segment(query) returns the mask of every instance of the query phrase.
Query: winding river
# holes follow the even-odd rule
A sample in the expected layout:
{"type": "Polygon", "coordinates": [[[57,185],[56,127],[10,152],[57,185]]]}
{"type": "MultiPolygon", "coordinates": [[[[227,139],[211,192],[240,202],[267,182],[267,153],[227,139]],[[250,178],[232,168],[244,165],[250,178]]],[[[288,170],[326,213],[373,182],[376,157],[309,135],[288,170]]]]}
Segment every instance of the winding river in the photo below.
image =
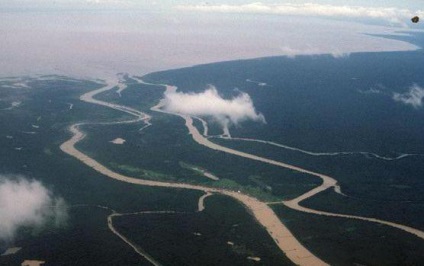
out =
{"type": "MultiPolygon", "coordinates": [[[[400,229],[424,239],[424,232],[414,228],[399,224],[373,218],[326,212],[312,209],[301,206],[300,202],[330,188],[340,193],[340,188],[334,178],[296,166],[250,154],[222,146],[212,142],[208,138],[201,134],[193,124],[193,118],[187,115],[167,112],[160,108],[165,104],[161,101],[150,110],[165,113],[182,117],[189,132],[195,142],[208,148],[248,159],[257,161],[311,175],[322,179],[322,184],[316,187],[294,199],[287,201],[267,203],[245,194],[229,190],[189,184],[164,182],[145,180],[116,173],[92,158],[75,148],[76,144],[86,136],[79,128],[84,124],[78,123],[69,127],[72,137],[61,145],[62,150],[98,172],[113,179],[137,185],[156,187],[178,188],[202,191],[206,194],[199,199],[199,212],[204,209],[204,199],[212,193],[216,193],[229,196],[241,202],[252,214],[255,218],[266,230],[278,246],[292,262],[298,265],[328,265],[304,247],[280,220],[270,207],[269,204],[283,204],[288,207],[303,212],[321,215],[357,219],[387,225],[400,229]]],[[[132,108],[99,100],[92,98],[98,94],[116,88],[119,84],[119,80],[112,80],[105,87],[83,94],[79,99],[83,101],[107,107],[135,116],[133,120],[113,122],[108,124],[129,123],[143,120],[149,127],[151,116],[132,108]]],[[[178,88],[162,84],[154,84],[148,83],[136,78],[132,78],[140,83],[149,85],[162,86],[169,92],[178,88]]]]}
{"type": "MultiPolygon", "coordinates": [[[[77,149],[75,145],[85,138],[85,134],[78,128],[84,124],[78,123],[68,127],[73,136],[63,143],[60,147],[62,151],[77,159],[98,172],[113,179],[132,184],[156,187],[178,188],[196,190],[202,191],[206,193],[216,193],[229,196],[241,202],[253,215],[256,219],[266,230],[278,246],[292,262],[298,265],[329,265],[323,261],[308,250],[301,244],[281,221],[267,204],[247,195],[233,191],[228,190],[188,184],[163,182],[147,180],[126,176],[115,172],[100,163],[77,149]]],[[[109,81],[106,86],[96,90],[91,91],[82,95],[79,100],[107,107],[133,115],[138,118],[134,120],[130,122],[142,120],[149,124],[150,116],[141,112],[128,107],[98,100],[93,98],[96,95],[116,87],[119,81],[109,81]]],[[[190,117],[187,117],[188,121],[192,121],[190,117]]]]}

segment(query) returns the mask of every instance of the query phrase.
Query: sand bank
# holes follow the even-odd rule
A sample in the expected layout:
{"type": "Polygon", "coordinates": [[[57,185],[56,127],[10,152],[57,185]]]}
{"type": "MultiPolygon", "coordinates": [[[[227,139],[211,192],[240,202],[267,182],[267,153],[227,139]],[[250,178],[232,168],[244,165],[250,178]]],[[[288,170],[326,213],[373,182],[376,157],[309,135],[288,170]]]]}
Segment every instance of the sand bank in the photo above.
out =
{"type": "Polygon", "coordinates": [[[19,247],[11,247],[13,248],[9,248],[2,254],[0,256],[6,256],[15,254],[21,250],[23,248],[19,247]]]}
{"type": "Polygon", "coordinates": [[[22,265],[20,266],[39,266],[45,263],[45,261],[33,260],[26,260],[20,264],[22,265]]]}
{"type": "Polygon", "coordinates": [[[121,138],[117,138],[111,141],[110,142],[114,144],[121,145],[125,143],[126,141],[126,140],[121,138]]]}

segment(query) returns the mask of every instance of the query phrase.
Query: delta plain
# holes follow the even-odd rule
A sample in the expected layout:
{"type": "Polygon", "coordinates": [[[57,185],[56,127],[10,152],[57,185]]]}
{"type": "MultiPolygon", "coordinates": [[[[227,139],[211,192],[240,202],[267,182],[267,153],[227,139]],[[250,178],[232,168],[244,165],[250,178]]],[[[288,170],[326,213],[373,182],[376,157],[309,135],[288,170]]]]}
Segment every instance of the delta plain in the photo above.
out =
{"type": "Polygon", "coordinates": [[[424,265],[424,37],[423,24],[411,22],[410,17],[424,14],[417,1],[379,1],[375,3],[330,1],[285,3],[236,1],[199,3],[191,1],[165,1],[158,3],[128,1],[43,1],[33,5],[28,1],[4,2],[0,2],[1,25],[0,56],[0,265],[424,265]]]}

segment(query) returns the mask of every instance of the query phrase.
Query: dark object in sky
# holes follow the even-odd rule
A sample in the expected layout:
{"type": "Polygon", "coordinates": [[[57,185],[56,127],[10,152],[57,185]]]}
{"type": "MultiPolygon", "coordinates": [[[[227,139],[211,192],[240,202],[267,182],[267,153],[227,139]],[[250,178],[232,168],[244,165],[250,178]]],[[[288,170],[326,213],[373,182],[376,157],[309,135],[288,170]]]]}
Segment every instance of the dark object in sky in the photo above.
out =
{"type": "Polygon", "coordinates": [[[414,23],[418,23],[419,21],[419,17],[417,16],[415,16],[410,20],[414,23]]]}

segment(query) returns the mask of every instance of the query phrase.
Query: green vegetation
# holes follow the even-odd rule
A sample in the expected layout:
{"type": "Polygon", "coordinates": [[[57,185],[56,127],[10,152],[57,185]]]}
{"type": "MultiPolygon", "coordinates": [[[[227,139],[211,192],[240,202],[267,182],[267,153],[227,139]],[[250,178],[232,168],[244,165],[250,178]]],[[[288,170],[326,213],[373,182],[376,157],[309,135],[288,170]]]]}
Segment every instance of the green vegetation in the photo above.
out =
{"type": "MultiPolygon", "coordinates": [[[[104,164],[113,162],[117,165],[125,165],[131,167],[143,169],[174,177],[175,182],[182,182],[195,184],[217,186],[216,182],[206,178],[199,178],[200,171],[195,172],[192,168],[202,170],[206,169],[221,179],[232,180],[239,184],[233,189],[246,191],[255,195],[264,194],[265,198],[274,197],[282,199],[287,199],[301,194],[320,183],[319,179],[275,166],[271,166],[255,161],[249,161],[246,165],[246,159],[236,156],[208,149],[195,143],[188,134],[182,119],[176,116],[154,113],[151,121],[153,125],[139,131],[143,124],[97,125],[84,126],[83,129],[90,137],[77,144],[78,148],[104,164]],[[271,184],[272,189],[263,191],[263,186],[258,185],[257,180],[249,180],[250,175],[262,176],[264,183],[271,184]],[[114,145],[109,142],[118,137],[124,138],[126,142],[122,145],[114,145]]],[[[130,93],[138,93],[143,90],[134,90],[130,93]]],[[[141,173],[135,173],[138,177],[143,178],[141,173]]],[[[114,168],[119,172],[123,169],[114,168]]]]}
{"type": "Polygon", "coordinates": [[[0,256],[0,265],[20,265],[25,260],[34,258],[41,260],[46,261],[46,265],[80,265],[146,265],[150,265],[144,261],[120,239],[109,231],[106,220],[111,211],[91,206],[87,207],[73,207],[69,209],[70,216],[68,222],[68,226],[67,230],[50,228],[35,236],[29,232],[21,235],[13,244],[23,248],[17,254],[10,256],[0,256]]]}
{"type": "Polygon", "coordinates": [[[245,186],[241,185],[235,181],[230,179],[220,179],[219,181],[209,184],[213,187],[215,187],[238,192],[254,197],[258,199],[266,202],[271,201],[275,201],[282,200],[282,199],[273,195],[267,191],[259,187],[249,185],[245,186]]]}
{"type": "Polygon", "coordinates": [[[148,214],[114,217],[114,225],[138,245],[164,265],[292,265],[275,244],[264,228],[258,226],[254,218],[235,200],[224,196],[214,195],[205,199],[205,210],[201,212],[166,214],[148,214]],[[254,262],[247,259],[248,256],[261,257],[261,262],[254,262]]]}
{"type": "Polygon", "coordinates": [[[120,96],[116,91],[118,88],[111,90],[105,92],[101,94],[96,96],[96,100],[97,99],[119,104],[123,104],[123,103],[127,106],[140,110],[144,112],[151,113],[150,108],[158,103],[162,97],[165,90],[165,88],[160,86],[155,86],[135,83],[132,79],[126,77],[126,82],[127,88],[122,92],[120,96]]]}
{"type": "Polygon", "coordinates": [[[298,237],[299,241],[309,248],[312,252],[325,261],[333,265],[420,265],[424,259],[423,251],[424,249],[424,242],[418,238],[401,230],[386,226],[373,223],[349,219],[330,217],[304,213],[292,210],[282,205],[271,205],[272,208],[290,230],[298,237]]]}
{"type": "MultiPolygon", "coordinates": [[[[211,173],[207,170],[198,166],[193,165],[180,161],[179,164],[182,168],[186,169],[191,170],[199,176],[205,177],[205,173],[211,173]]],[[[206,177],[210,179],[212,178],[206,177]]],[[[216,179],[215,181],[217,181],[216,179]]]]}
{"type": "Polygon", "coordinates": [[[168,175],[161,173],[149,170],[134,167],[127,165],[119,165],[115,163],[110,163],[112,169],[123,170],[121,171],[125,174],[129,174],[130,176],[134,176],[139,178],[158,181],[175,181],[176,179],[174,176],[168,175]]]}
{"type": "MultiPolygon", "coordinates": [[[[38,257],[53,265],[77,263],[81,265],[109,264],[143,265],[144,261],[108,230],[105,218],[110,212],[96,208],[73,208],[79,204],[107,206],[121,212],[172,210],[183,213],[116,217],[117,228],[164,263],[249,265],[257,262],[246,261],[246,256],[259,256],[263,265],[290,264],[264,231],[240,204],[225,197],[215,196],[206,199],[206,211],[196,213],[198,200],[203,193],[198,191],[137,186],[109,179],[62,152],[58,146],[71,135],[66,128],[75,122],[104,122],[132,119],[130,115],[106,107],[80,102],[79,97],[82,93],[101,87],[99,83],[54,77],[50,80],[25,79],[31,88],[15,89],[4,87],[0,90],[0,108],[8,108],[14,101],[23,103],[16,108],[0,111],[0,172],[21,175],[39,180],[71,206],[69,227],[45,231],[35,235],[23,230],[13,244],[24,248],[16,257],[0,257],[0,264],[19,264],[24,257],[38,257]]],[[[422,153],[424,146],[422,135],[424,124],[424,111],[392,101],[392,94],[407,92],[412,83],[424,84],[423,72],[424,52],[414,52],[353,54],[346,58],[323,56],[250,60],[213,64],[149,74],[144,78],[148,81],[177,85],[180,91],[201,91],[209,84],[214,84],[226,98],[238,93],[233,88],[247,92],[252,98],[256,109],[266,117],[267,125],[248,122],[230,129],[233,136],[269,140],[315,152],[366,151],[393,157],[403,153],[422,153]],[[264,81],[271,86],[261,88],[245,79],[264,81]],[[363,93],[376,87],[381,93],[363,93]]],[[[127,89],[119,96],[114,89],[98,95],[99,99],[132,107],[152,115],[151,126],[140,131],[144,123],[109,125],[90,124],[81,127],[88,137],[77,148],[117,172],[144,179],[195,184],[242,192],[264,201],[293,199],[322,183],[316,177],[205,148],[193,141],[180,117],[149,111],[163,95],[163,87],[138,84],[126,76],[127,89]],[[220,177],[218,181],[199,177],[206,169],[220,177]],[[127,141],[122,145],[114,145],[109,141],[121,136],[127,141]]],[[[423,156],[386,161],[365,155],[313,156],[260,143],[210,139],[217,144],[287,163],[335,177],[349,198],[327,190],[306,201],[301,205],[327,211],[375,217],[424,229],[423,202],[423,156]]],[[[311,251],[333,265],[382,265],[386,264],[419,265],[424,261],[424,245],[420,239],[396,229],[367,222],[300,213],[279,205],[271,205],[278,216],[311,251]]],[[[210,125],[212,134],[221,133],[217,125],[210,125]]],[[[0,252],[7,247],[5,243],[0,243],[0,252]]],[[[195,126],[201,130],[201,123],[195,120],[195,126]]]]}
{"type": "Polygon", "coordinates": [[[249,176],[249,180],[250,180],[254,183],[260,188],[266,191],[272,192],[272,187],[265,182],[263,181],[261,176],[249,176]]]}
{"type": "MultiPolygon", "coordinates": [[[[99,84],[89,82],[45,81],[41,82],[33,81],[30,90],[1,90],[0,95],[11,95],[19,91],[18,98],[22,100],[22,106],[10,111],[0,113],[1,136],[0,141],[0,167],[2,173],[14,173],[39,180],[57,195],[64,198],[70,208],[70,219],[66,228],[44,230],[36,235],[23,233],[18,236],[14,244],[24,249],[14,257],[0,257],[0,264],[18,264],[26,257],[36,257],[55,265],[76,263],[80,265],[88,265],[119,262],[129,265],[143,265],[146,263],[124,243],[107,229],[106,217],[110,212],[93,207],[74,208],[75,205],[98,205],[107,206],[121,212],[133,212],[143,210],[173,210],[183,212],[194,212],[197,208],[197,201],[203,192],[180,189],[152,188],[128,184],[107,178],[62,152],[58,146],[70,137],[67,127],[71,124],[82,121],[96,122],[126,119],[130,116],[108,108],[85,103],[78,100],[80,94],[99,87],[99,84]],[[36,134],[26,134],[22,131],[34,131],[36,134]],[[13,149],[21,146],[24,150],[20,151],[13,149]],[[13,139],[4,137],[13,135],[13,139]],[[73,108],[69,109],[72,102],[73,108]]],[[[178,118],[166,115],[156,114],[152,121],[154,125],[139,133],[140,124],[107,126],[103,125],[86,125],[81,128],[87,135],[85,142],[78,145],[84,147],[83,151],[117,171],[147,179],[180,182],[189,182],[194,171],[180,167],[175,153],[183,153],[186,159],[201,169],[205,169],[220,162],[205,164],[202,156],[198,157],[205,149],[201,147],[191,150],[194,145],[186,135],[186,130],[178,118]],[[114,145],[108,142],[118,134],[128,141],[123,145],[114,145]],[[172,151],[169,155],[162,152],[163,146],[172,151]],[[152,149],[152,153],[146,151],[157,145],[157,149],[152,149]],[[169,127],[160,128],[169,122],[169,127]],[[89,150],[87,144],[94,144],[89,150]],[[183,148],[186,143],[191,144],[183,148]]],[[[195,178],[197,183],[207,185],[211,180],[195,178]]],[[[0,253],[7,247],[6,243],[0,243],[0,253]]],[[[269,256],[280,261],[281,253],[277,250],[278,256],[269,256]]],[[[228,172],[223,176],[233,176],[235,172],[228,172]]],[[[262,239],[267,235],[262,233],[257,239],[262,239]]],[[[219,224],[220,217],[212,217],[219,224]]],[[[227,166],[222,166],[220,173],[224,170],[227,166]]],[[[251,227],[258,227],[254,221],[251,227]]],[[[251,239],[256,239],[251,235],[247,236],[251,239]]],[[[218,156],[212,152],[213,157],[218,156]]],[[[243,213],[248,213],[242,208],[243,213]]]]}
{"type": "MultiPolygon", "coordinates": [[[[396,94],[407,95],[413,83],[423,87],[424,81],[422,70],[424,63],[423,49],[417,51],[388,53],[366,53],[352,54],[346,58],[335,58],[328,55],[314,56],[302,56],[294,58],[279,57],[217,63],[153,73],[143,77],[151,82],[159,81],[174,85],[184,92],[202,92],[209,83],[218,88],[220,94],[229,97],[237,93],[234,87],[250,95],[257,111],[263,113],[268,124],[246,122],[238,127],[231,127],[231,136],[267,140],[317,153],[345,151],[371,152],[388,157],[395,157],[405,153],[423,154],[424,146],[422,135],[424,127],[424,109],[412,107],[393,100],[392,96],[396,94]],[[268,84],[267,88],[261,88],[245,79],[257,80],[268,84]]],[[[374,217],[413,226],[423,231],[424,225],[424,203],[423,156],[411,157],[390,161],[362,155],[315,156],[260,143],[215,139],[210,139],[215,143],[242,151],[284,162],[333,177],[338,180],[343,192],[350,197],[344,197],[329,190],[307,200],[303,205],[321,210],[374,217]]],[[[309,230],[308,241],[302,241],[331,264],[350,265],[355,263],[368,265],[401,264],[422,264],[424,254],[421,240],[385,227],[367,223],[349,225],[345,228],[358,228],[348,235],[340,219],[301,214],[286,210],[279,213],[283,221],[295,220],[291,226],[297,235],[302,235],[309,230]],[[331,232],[332,227],[340,231],[331,232]],[[383,242],[390,238],[390,243],[383,242]]],[[[268,185],[272,188],[272,194],[289,199],[298,196],[299,192],[309,190],[317,185],[319,179],[291,171],[271,172],[272,167],[267,166],[258,171],[250,168],[236,171],[242,178],[223,176],[213,168],[220,177],[232,180],[241,185],[248,185],[259,188],[268,185]],[[262,178],[247,178],[256,175],[262,178]]],[[[418,41],[422,47],[422,32],[401,38],[418,41]]],[[[236,184],[230,182],[227,186],[235,188],[236,184]]]]}
{"type": "MultiPolygon", "coordinates": [[[[248,185],[244,186],[231,179],[222,179],[215,181],[211,181],[206,184],[207,186],[229,190],[235,191],[239,191],[241,193],[246,194],[264,201],[274,201],[281,200],[281,198],[276,197],[271,194],[268,186],[262,187],[261,186],[257,187],[248,185]]],[[[110,163],[110,166],[115,170],[122,173],[133,177],[137,177],[143,179],[159,181],[170,182],[178,182],[177,178],[173,176],[157,172],[139,168],[126,165],[119,165],[115,163],[110,163]]],[[[192,170],[198,175],[201,176],[203,175],[201,170],[192,165],[183,162],[179,162],[181,167],[192,170]]],[[[195,180],[191,180],[187,183],[196,184],[200,184],[205,185],[205,184],[198,182],[195,180]]],[[[254,179],[258,182],[261,181],[254,179]]],[[[257,176],[252,178],[258,178],[257,176]]]]}
{"type": "MultiPolygon", "coordinates": [[[[79,102],[79,95],[87,91],[97,88],[101,85],[90,82],[45,81],[41,82],[35,80],[30,82],[31,89],[11,89],[1,88],[0,93],[2,99],[21,99],[22,105],[17,108],[0,112],[0,175],[18,175],[26,178],[39,180],[57,196],[64,198],[68,206],[82,205],[100,205],[107,206],[121,212],[131,212],[143,210],[172,210],[185,212],[197,210],[197,202],[202,193],[197,191],[174,189],[142,187],[113,180],[102,175],[61,151],[58,146],[70,137],[67,127],[71,124],[82,121],[97,121],[123,118],[121,113],[110,109],[79,102]],[[68,102],[75,104],[70,111],[68,102]],[[36,132],[33,134],[26,134],[27,131],[36,132]],[[22,147],[22,150],[15,150],[15,147],[22,147]],[[38,128],[31,127],[36,124],[38,128]]],[[[96,265],[101,264],[148,265],[123,242],[111,233],[107,227],[106,216],[110,213],[94,208],[71,208],[67,228],[46,228],[34,236],[31,231],[21,231],[12,244],[23,248],[14,256],[0,257],[0,265],[19,265],[24,259],[33,258],[45,260],[51,265],[96,265]]],[[[11,244],[0,242],[0,254],[11,244]]]]}

